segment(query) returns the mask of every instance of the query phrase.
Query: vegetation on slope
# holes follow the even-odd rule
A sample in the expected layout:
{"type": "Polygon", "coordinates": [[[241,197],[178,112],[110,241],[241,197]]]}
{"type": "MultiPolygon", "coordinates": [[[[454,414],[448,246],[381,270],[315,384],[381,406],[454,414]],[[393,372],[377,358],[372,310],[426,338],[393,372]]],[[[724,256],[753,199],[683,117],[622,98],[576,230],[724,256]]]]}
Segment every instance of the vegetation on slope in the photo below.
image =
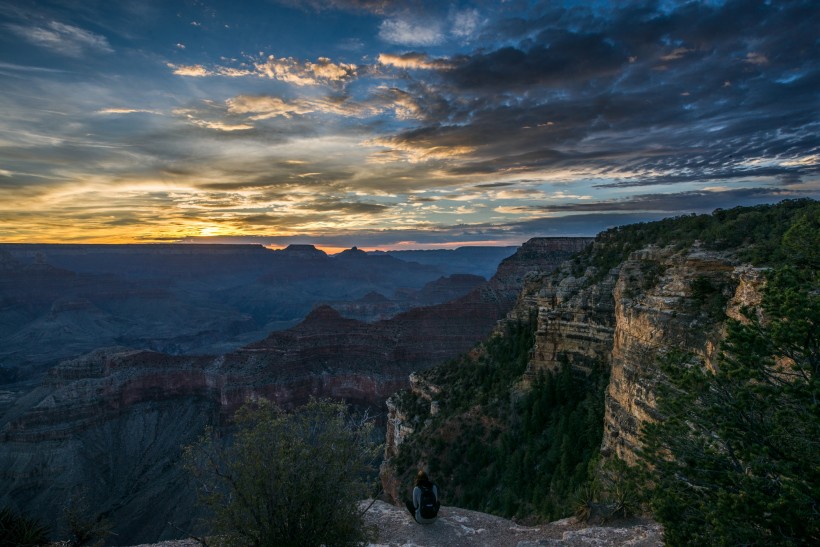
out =
{"type": "Polygon", "coordinates": [[[665,525],[665,540],[671,545],[820,545],[820,355],[817,350],[820,345],[820,217],[815,206],[791,225],[776,252],[785,262],[769,272],[761,310],[745,310],[745,322],[727,320],[728,332],[716,370],[710,370],[685,355],[670,356],[661,367],[668,381],[661,384],[657,407],[666,420],[644,426],[645,459],[653,465],[647,482],[653,514],[665,525]]]}
{"type": "Polygon", "coordinates": [[[198,443],[186,448],[186,464],[198,483],[198,499],[211,513],[206,532],[219,538],[219,544],[264,547],[297,547],[323,545],[344,546],[360,545],[370,539],[358,502],[368,496],[369,477],[374,471],[373,463],[381,448],[371,441],[372,422],[352,416],[344,403],[312,400],[306,405],[288,413],[265,401],[255,405],[246,405],[237,414],[238,428],[232,443],[228,445],[208,431],[198,443]]]}
{"type": "Polygon", "coordinates": [[[492,337],[474,353],[423,373],[426,381],[444,388],[439,399],[439,412],[434,416],[417,399],[411,407],[412,393],[403,392],[402,409],[414,411],[420,427],[401,448],[395,467],[402,475],[403,483],[409,484],[418,462],[424,463],[441,488],[445,503],[509,517],[555,519],[571,512],[572,500],[589,479],[591,462],[597,455],[602,435],[603,413],[603,393],[608,379],[602,367],[596,367],[590,376],[576,375],[567,364],[557,373],[540,373],[529,390],[520,390],[518,386],[525,371],[534,339],[535,317],[528,321],[509,323],[504,334],[492,337]]]}
{"type": "Polygon", "coordinates": [[[590,283],[598,281],[627,258],[630,253],[650,245],[665,247],[671,245],[681,249],[689,248],[698,241],[704,249],[734,252],[738,259],[759,266],[779,264],[788,258],[789,251],[781,244],[786,231],[803,216],[816,217],[820,212],[820,203],[809,199],[786,200],[776,205],[763,205],[752,207],[738,207],[725,210],[719,209],[710,214],[679,216],[658,221],[632,224],[612,228],[598,235],[595,243],[577,255],[573,260],[574,274],[579,277],[587,266],[592,266],[597,274],[587,279],[590,283]]]}

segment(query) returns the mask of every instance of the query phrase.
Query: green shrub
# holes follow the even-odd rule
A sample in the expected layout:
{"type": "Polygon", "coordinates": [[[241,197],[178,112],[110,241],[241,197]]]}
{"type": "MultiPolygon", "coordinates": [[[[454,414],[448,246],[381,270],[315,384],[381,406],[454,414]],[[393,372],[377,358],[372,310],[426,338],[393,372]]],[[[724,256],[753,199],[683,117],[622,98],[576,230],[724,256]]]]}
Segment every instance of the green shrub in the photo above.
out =
{"type": "Polygon", "coordinates": [[[63,512],[63,518],[68,534],[68,544],[72,547],[82,547],[86,546],[97,547],[104,545],[106,539],[112,532],[112,523],[101,514],[93,514],[87,501],[86,492],[80,492],[71,497],[63,512]]]}
{"type": "Polygon", "coordinates": [[[0,509],[0,547],[23,547],[45,545],[48,541],[49,529],[35,520],[19,514],[9,507],[0,509]]]}
{"type": "Polygon", "coordinates": [[[644,456],[654,468],[650,483],[653,513],[664,524],[666,541],[671,545],[820,545],[820,451],[817,444],[820,437],[820,287],[817,270],[802,261],[803,267],[782,266],[769,274],[762,305],[766,318],[762,321],[754,310],[746,310],[746,321],[727,321],[728,332],[716,370],[712,371],[687,355],[672,355],[661,365],[666,377],[658,395],[658,410],[666,419],[643,427],[644,456]]]}
{"type": "Polygon", "coordinates": [[[325,545],[332,546],[360,545],[370,538],[357,503],[368,496],[375,461],[380,455],[380,448],[372,440],[370,421],[352,417],[343,403],[314,400],[290,413],[266,402],[243,407],[237,414],[238,428],[231,443],[225,443],[207,434],[195,445],[185,449],[186,464],[199,484],[199,501],[211,510],[210,533],[223,544],[276,547],[325,545]]]}

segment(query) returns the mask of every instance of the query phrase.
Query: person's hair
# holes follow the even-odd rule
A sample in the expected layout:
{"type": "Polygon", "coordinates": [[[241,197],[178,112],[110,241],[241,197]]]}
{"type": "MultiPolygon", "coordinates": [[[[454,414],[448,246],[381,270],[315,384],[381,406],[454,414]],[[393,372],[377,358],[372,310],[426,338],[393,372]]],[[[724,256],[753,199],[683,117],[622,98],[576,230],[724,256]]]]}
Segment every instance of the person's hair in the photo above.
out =
{"type": "Polygon", "coordinates": [[[424,470],[423,469],[418,471],[418,473],[415,480],[415,485],[417,485],[421,483],[422,482],[429,482],[429,480],[428,476],[424,470]]]}

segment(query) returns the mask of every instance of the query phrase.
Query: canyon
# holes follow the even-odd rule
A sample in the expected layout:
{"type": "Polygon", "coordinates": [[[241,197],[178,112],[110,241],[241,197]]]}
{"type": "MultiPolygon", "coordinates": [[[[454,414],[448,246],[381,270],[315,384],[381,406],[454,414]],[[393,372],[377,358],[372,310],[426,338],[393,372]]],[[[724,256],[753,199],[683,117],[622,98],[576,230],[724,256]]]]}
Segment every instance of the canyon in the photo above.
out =
{"type": "MultiPolygon", "coordinates": [[[[611,255],[613,243],[600,236],[587,250],[553,271],[528,276],[517,302],[492,336],[503,336],[504,323],[524,321],[534,314],[536,318],[534,340],[524,372],[509,389],[510,401],[516,401],[531,390],[538,376],[545,372],[557,373],[567,364],[574,376],[587,377],[595,367],[609,372],[603,405],[603,434],[599,451],[604,460],[616,457],[632,465],[639,458],[641,424],[661,419],[656,408],[658,384],[664,381],[657,361],[674,352],[690,355],[693,363],[701,362],[712,368],[725,332],[725,317],[742,320],[740,309],[760,305],[765,270],[738,259],[735,249],[723,251],[706,249],[697,242],[690,246],[645,244],[600,268],[601,256],[611,255]]],[[[389,398],[385,458],[381,472],[382,485],[389,499],[400,502],[416,468],[448,468],[442,462],[450,456],[439,451],[452,437],[459,437],[458,428],[470,428],[471,423],[486,424],[470,434],[495,438],[488,428],[499,419],[477,403],[461,415],[443,412],[447,402],[458,396],[435,368],[411,375],[409,388],[389,398]],[[417,459],[405,468],[396,467],[406,443],[412,439],[417,443],[410,449],[417,459]]],[[[460,488],[457,477],[439,476],[447,488],[460,488]]],[[[480,362],[481,350],[475,350],[476,362],[480,362]]]]}
{"type": "MultiPolygon", "coordinates": [[[[409,375],[462,353],[487,336],[513,308],[526,281],[551,270],[591,243],[591,238],[537,238],[527,242],[500,264],[494,277],[447,303],[413,308],[389,318],[368,323],[345,317],[330,305],[318,305],[298,324],[228,352],[213,354],[175,354],[123,346],[100,348],[49,367],[42,380],[25,390],[2,392],[0,431],[0,477],[4,486],[0,503],[11,503],[28,513],[45,519],[59,515],[68,499],[78,493],[115,524],[115,543],[130,544],[179,536],[179,529],[190,529],[197,514],[190,479],[179,465],[181,447],[194,441],[209,425],[229,431],[231,414],[247,400],[264,397],[288,408],[305,402],[311,396],[341,398],[359,407],[370,407],[380,414],[388,396],[409,385],[409,375]]],[[[303,260],[325,261],[322,252],[307,246],[290,249],[303,260]]],[[[283,267],[266,275],[277,280],[299,276],[283,267]]],[[[225,260],[212,258],[216,274],[226,270],[225,260]]],[[[340,260],[352,261],[370,259],[353,251],[340,260]]],[[[149,263],[136,270],[146,277],[153,275],[149,263]]],[[[29,267],[50,270],[58,266],[34,262],[29,267]]],[[[455,278],[461,286],[475,285],[475,279],[455,278]]],[[[190,269],[192,283],[200,270],[190,269]]],[[[451,294],[433,286],[432,292],[451,294]]]]}
{"type": "Polygon", "coordinates": [[[327,303],[351,317],[369,321],[386,319],[414,307],[443,303],[466,294],[485,279],[481,275],[515,250],[506,248],[465,248],[436,252],[438,262],[427,264],[397,258],[388,253],[367,253],[355,248],[330,256],[311,245],[294,245],[276,251],[257,245],[94,245],[0,244],[0,385],[34,379],[59,362],[105,346],[128,346],[181,355],[226,353],[299,323],[316,305],[327,303]],[[443,258],[452,257],[452,268],[443,258]],[[473,258],[472,268],[464,263],[473,258]]]}

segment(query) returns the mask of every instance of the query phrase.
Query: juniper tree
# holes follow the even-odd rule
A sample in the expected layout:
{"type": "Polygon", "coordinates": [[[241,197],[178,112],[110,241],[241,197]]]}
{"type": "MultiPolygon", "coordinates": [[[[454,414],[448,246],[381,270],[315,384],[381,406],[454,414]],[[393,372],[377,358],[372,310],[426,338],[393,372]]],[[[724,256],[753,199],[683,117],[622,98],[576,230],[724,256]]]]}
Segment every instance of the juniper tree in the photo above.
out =
{"type": "Polygon", "coordinates": [[[818,281],[817,217],[808,215],[785,234],[784,246],[791,251],[789,263],[769,273],[760,310],[745,309],[745,321],[727,321],[727,337],[714,372],[682,355],[672,356],[661,366],[668,379],[659,393],[658,408],[666,420],[644,427],[645,456],[654,467],[652,482],[652,506],[656,517],[665,525],[665,540],[671,545],[820,545],[820,369],[820,285],[818,281]]]}
{"type": "Polygon", "coordinates": [[[210,531],[216,542],[228,545],[240,545],[288,547],[361,545],[368,536],[358,504],[368,493],[368,479],[380,449],[373,440],[370,420],[351,416],[343,403],[313,400],[292,412],[286,412],[274,405],[265,402],[244,407],[236,414],[237,428],[231,443],[220,440],[210,431],[196,444],[185,448],[186,465],[198,482],[198,500],[211,511],[210,531]]]}

